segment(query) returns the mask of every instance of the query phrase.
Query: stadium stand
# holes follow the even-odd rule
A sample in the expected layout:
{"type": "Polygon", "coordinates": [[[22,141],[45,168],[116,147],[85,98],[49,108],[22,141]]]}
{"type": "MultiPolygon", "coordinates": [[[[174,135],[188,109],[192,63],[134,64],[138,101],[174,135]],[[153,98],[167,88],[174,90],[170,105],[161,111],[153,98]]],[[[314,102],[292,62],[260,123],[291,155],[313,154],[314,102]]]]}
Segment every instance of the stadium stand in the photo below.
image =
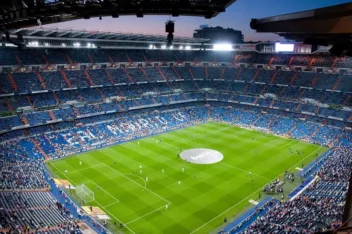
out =
{"type": "MultiPolygon", "coordinates": [[[[8,230],[31,231],[38,233],[62,233],[65,229],[81,233],[79,223],[83,220],[99,233],[108,232],[95,221],[74,211],[75,205],[68,197],[62,201],[63,192],[54,184],[43,163],[47,158],[55,159],[94,149],[213,120],[269,132],[277,135],[295,138],[330,147],[330,151],[303,169],[300,176],[306,180],[300,189],[295,190],[286,202],[267,198],[224,229],[222,233],[309,233],[333,229],[341,223],[352,165],[352,78],[350,58],[340,58],[335,61],[330,55],[321,55],[238,53],[231,52],[219,54],[207,51],[192,51],[188,53],[157,50],[76,50],[66,49],[28,50],[20,52],[10,49],[0,49],[0,66],[35,65],[46,64],[44,57],[49,63],[70,65],[51,71],[43,69],[0,73],[0,159],[1,182],[0,202],[3,208],[1,212],[1,227],[8,230]],[[309,67],[310,66],[344,68],[345,72],[326,73],[309,70],[273,69],[271,65],[289,65],[309,67]],[[111,63],[111,61],[125,64],[117,67],[80,67],[79,64],[111,63]],[[168,63],[178,61],[177,65],[147,65],[154,61],[168,63]],[[269,65],[271,66],[256,67],[255,64],[269,65]]],[[[280,190],[280,186],[272,181],[267,190],[280,190]]]]}
{"type": "Polygon", "coordinates": [[[351,167],[352,161],[350,149],[340,148],[336,149],[323,166],[317,173],[319,179],[315,180],[302,194],[287,202],[277,204],[274,208],[267,212],[267,214],[258,218],[250,227],[241,233],[269,233],[278,232],[301,233],[307,233],[330,230],[337,227],[343,214],[343,209],[346,197],[348,188],[348,183],[351,172],[351,167]]]}

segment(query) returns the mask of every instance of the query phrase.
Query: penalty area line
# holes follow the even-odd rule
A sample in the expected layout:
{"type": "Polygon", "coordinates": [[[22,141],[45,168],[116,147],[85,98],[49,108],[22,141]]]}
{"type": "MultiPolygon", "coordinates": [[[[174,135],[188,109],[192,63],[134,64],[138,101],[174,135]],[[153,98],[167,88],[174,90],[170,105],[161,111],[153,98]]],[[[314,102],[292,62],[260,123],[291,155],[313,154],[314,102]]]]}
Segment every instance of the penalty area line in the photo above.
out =
{"type": "Polygon", "coordinates": [[[136,175],[135,175],[131,173],[120,173],[123,174],[133,176],[134,176],[141,179],[142,180],[143,180],[145,188],[147,187],[147,184],[145,179],[143,179],[143,177],[136,175]]]}
{"type": "Polygon", "coordinates": [[[108,207],[116,204],[120,202],[119,201],[118,199],[117,201],[112,203],[105,206],[103,207],[106,208],[108,207]]]}
{"type": "Polygon", "coordinates": [[[144,189],[148,191],[161,199],[167,202],[167,203],[171,203],[171,202],[164,198],[152,191],[147,188],[134,180],[130,178],[124,174],[115,169],[108,165],[104,163],[106,167],[107,167],[116,172],[127,179],[143,188],[144,189]]]}
{"type": "Polygon", "coordinates": [[[109,214],[109,215],[120,223],[123,223],[125,228],[126,228],[131,232],[134,234],[136,233],[131,229],[132,228],[127,227],[127,225],[122,222],[117,218],[103,206],[96,200],[94,200],[99,206],[103,208],[105,212],[109,214]]]}
{"type": "Polygon", "coordinates": [[[156,209],[137,218],[126,223],[126,225],[130,224],[149,215],[158,211],[162,209],[166,209],[166,205],[170,205],[172,203],[169,203],[156,209]]]}
{"type": "Polygon", "coordinates": [[[85,183],[87,183],[91,182],[92,183],[93,183],[103,191],[116,200],[115,204],[116,203],[120,201],[114,196],[107,191],[96,183],[93,181],[91,180],[85,183]]]}
{"type": "MultiPolygon", "coordinates": [[[[94,200],[99,206],[103,208],[106,213],[107,213],[113,218],[119,222],[122,223],[118,218],[117,218],[103,206],[96,200],[94,200]]],[[[57,166],[51,165],[66,178],[70,181],[70,178],[69,178],[56,167],[57,166]]],[[[124,225],[125,228],[129,230],[132,234],[135,234],[135,232],[130,228],[126,226],[128,225],[124,225]]],[[[71,183],[76,186],[72,181],[71,183]]],[[[97,219],[96,221],[98,222],[97,219]]]]}

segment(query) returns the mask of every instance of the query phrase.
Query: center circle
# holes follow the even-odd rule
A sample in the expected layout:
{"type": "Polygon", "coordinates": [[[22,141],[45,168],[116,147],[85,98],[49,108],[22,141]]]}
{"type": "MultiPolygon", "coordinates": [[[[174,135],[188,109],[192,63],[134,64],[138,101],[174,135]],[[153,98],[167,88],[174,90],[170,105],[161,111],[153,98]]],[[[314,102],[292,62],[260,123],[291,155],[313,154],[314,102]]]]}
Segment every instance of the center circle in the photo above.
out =
{"type": "Polygon", "coordinates": [[[216,163],[222,160],[223,158],[223,154],[218,151],[210,149],[202,148],[196,148],[192,149],[186,150],[180,153],[180,157],[185,161],[197,164],[211,164],[216,163]]]}

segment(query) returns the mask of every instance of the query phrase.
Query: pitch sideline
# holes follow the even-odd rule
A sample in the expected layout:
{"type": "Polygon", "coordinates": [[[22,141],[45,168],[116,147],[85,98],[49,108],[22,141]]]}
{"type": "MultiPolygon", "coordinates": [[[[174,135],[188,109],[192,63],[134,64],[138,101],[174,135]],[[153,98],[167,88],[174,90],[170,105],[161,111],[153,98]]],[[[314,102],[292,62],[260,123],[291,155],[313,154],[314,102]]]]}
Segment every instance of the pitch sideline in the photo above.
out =
{"type": "MultiPolygon", "coordinates": [[[[262,187],[255,191],[251,194],[235,204],[224,211],[199,227],[190,233],[191,234],[193,234],[194,233],[208,224],[228,211],[235,207],[239,204],[246,200],[253,195],[258,192],[262,190],[262,187]]],[[[322,148],[321,145],[320,147],[304,158],[288,169],[289,170],[295,167],[304,160],[314,153],[322,148]]],[[[272,182],[270,180],[270,182],[264,185],[263,187],[264,187],[272,182]]],[[[278,176],[285,174],[283,173],[278,176]]]]}
{"type": "Polygon", "coordinates": [[[68,172],[65,174],[71,174],[86,170],[88,169],[97,167],[105,165],[106,164],[100,163],[99,164],[83,168],[83,169],[76,170],[74,171],[68,172]]]}
{"type": "MultiPolygon", "coordinates": [[[[94,200],[97,204],[105,210],[105,212],[107,212],[112,217],[119,222],[122,223],[118,218],[117,218],[110,212],[106,209],[96,200],[94,200]]],[[[70,181],[70,178],[69,178],[56,167],[55,165],[51,164],[54,168],[66,178],[70,181]]],[[[126,225],[123,227],[127,227],[125,228],[127,229],[133,234],[135,234],[135,232],[126,225]]],[[[73,182],[71,183],[76,186],[73,182]]]]}

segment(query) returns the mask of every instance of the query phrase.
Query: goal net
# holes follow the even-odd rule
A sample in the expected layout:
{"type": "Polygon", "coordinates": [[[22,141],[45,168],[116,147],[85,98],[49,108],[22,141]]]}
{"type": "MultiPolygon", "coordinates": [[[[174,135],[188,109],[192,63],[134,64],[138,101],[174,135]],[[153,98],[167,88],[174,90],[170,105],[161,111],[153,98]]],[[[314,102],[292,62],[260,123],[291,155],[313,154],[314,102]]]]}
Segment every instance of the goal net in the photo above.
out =
{"type": "Polygon", "coordinates": [[[95,200],[94,192],[88,188],[88,187],[83,184],[82,184],[76,187],[76,195],[81,199],[85,202],[83,203],[88,203],[95,200]]]}

